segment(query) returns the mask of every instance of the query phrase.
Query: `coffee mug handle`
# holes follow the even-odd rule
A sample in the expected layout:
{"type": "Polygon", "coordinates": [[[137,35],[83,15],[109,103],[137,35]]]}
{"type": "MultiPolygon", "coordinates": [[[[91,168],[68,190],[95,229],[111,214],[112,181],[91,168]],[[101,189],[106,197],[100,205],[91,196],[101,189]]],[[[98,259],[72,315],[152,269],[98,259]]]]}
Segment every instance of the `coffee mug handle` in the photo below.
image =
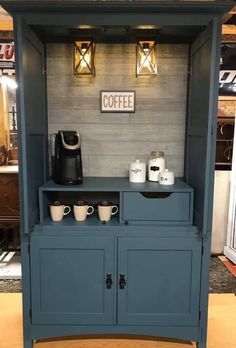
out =
{"type": "Polygon", "coordinates": [[[94,211],[94,207],[92,206],[88,206],[87,215],[91,215],[94,211]],[[90,210],[90,211],[89,212],[89,210],[90,210]]]}
{"type": "Polygon", "coordinates": [[[115,215],[118,211],[118,207],[116,206],[112,206],[112,211],[111,215],[115,215]],[[115,209],[115,210],[114,211],[114,209],[115,209]]]}
{"type": "Polygon", "coordinates": [[[64,215],[68,215],[71,211],[71,210],[70,206],[65,206],[64,209],[64,215]],[[66,210],[67,210],[67,211],[66,212],[66,210]]]}

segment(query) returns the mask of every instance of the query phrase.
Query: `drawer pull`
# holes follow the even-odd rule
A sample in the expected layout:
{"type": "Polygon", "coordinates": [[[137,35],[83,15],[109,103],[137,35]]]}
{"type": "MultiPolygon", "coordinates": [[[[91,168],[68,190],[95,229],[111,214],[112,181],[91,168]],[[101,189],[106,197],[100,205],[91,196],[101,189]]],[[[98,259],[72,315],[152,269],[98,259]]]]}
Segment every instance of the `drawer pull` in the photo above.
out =
{"type": "Polygon", "coordinates": [[[126,284],[126,282],[124,274],[120,274],[119,285],[120,289],[124,289],[126,284]]]}
{"type": "Polygon", "coordinates": [[[108,273],[106,279],[106,287],[107,289],[111,289],[112,285],[112,277],[110,273],[108,273]]]}
{"type": "Polygon", "coordinates": [[[153,199],[163,199],[167,198],[171,195],[172,195],[173,192],[140,192],[141,195],[146,198],[153,199]]]}

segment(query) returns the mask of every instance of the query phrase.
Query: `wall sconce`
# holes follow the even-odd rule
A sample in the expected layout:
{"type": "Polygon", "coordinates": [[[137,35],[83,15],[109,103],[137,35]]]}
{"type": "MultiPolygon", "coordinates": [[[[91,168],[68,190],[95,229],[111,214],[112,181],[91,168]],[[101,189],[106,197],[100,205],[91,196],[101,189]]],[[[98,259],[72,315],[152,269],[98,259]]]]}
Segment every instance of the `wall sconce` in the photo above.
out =
{"type": "Polygon", "coordinates": [[[157,45],[156,41],[145,40],[141,41],[138,41],[136,49],[136,76],[156,76],[157,74],[157,45]]]}
{"type": "Polygon", "coordinates": [[[95,66],[94,62],[95,54],[95,44],[93,41],[89,40],[86,40],[82,41],[75,41],[74,44],[74,74],[75,76],[79,76],[90,75],[95,76],[95,66]]]}

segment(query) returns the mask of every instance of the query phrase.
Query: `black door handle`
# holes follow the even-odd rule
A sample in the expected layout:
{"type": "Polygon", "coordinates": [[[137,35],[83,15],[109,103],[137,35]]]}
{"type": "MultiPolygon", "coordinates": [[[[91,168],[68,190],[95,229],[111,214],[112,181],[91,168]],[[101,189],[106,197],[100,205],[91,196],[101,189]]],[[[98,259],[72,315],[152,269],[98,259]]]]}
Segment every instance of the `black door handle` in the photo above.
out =
{"type": "Polygon", "coordinates": [[[112,277],[110,273],[108,273],[106,277],[106,285],[107,289],[111,289],[112,285],[112,277]]]}
{"type": "Polygon", "coordinates": [[[124,274],[120,274],[119,285],[120,289],[124,289],[126,284],[126,282],[124,274]]]}

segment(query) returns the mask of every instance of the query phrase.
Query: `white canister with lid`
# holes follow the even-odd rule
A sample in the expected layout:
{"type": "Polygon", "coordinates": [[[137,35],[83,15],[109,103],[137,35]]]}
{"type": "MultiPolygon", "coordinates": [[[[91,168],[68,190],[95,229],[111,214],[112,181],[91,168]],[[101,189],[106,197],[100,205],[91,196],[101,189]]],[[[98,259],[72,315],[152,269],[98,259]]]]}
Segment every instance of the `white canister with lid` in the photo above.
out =
{"type": "Polygon", "coordinates": [[[166,171],[159,173],[159,183],[162,185],[174,185],[175,178],[174,177],[174,172],[172,172],[167,169],[164,170],[166,171]]]}
{"type": "Polygon", "coordinates": [[[162,151],[152,151],[149,159],[148,168],[148,177],[149,181],[159,182],[159,174],[160,172],[164,172],[165,168],[165,163],[164,152],[162,151]]]}
{"type": "Polygon", "coordinates": [[[131,162],[130,166],[129,175],[129,181],[133,183],[142,183],[146,181],[146,163],[142,162],[139,161],[141,160],[136,160],[135,162],[131,162]]]}

